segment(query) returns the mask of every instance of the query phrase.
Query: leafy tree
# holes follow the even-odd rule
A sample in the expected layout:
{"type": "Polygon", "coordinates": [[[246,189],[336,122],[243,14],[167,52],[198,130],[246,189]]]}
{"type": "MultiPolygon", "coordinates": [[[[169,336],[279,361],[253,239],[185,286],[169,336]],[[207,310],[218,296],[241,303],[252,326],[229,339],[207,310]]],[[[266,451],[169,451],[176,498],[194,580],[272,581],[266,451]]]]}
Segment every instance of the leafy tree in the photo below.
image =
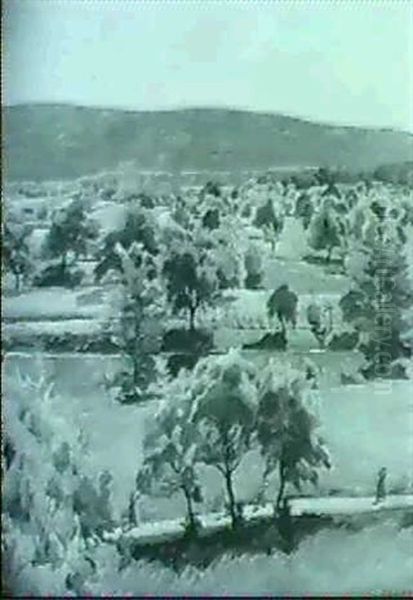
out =
{"type": "Polygon", "coordinates": [[[167,282],[167,293],[168,299],[172,304],[175,311],[187,310],[188,316],[188,324],[190,332],[195,330],[195,319],[196,313],[201,306],[209,304],[215,300],[217,293],[217,283],[216,268],[208,265],[206,254],[198,251],[193,247],[181,253],[176,252],[164,262],[163,273],[167,282]]]}
{"type": "Polygon", "coordinates": [[[84,210],[83,203],[79,201],[73,201],[69,206],[58,212],[53,221],[45,241],[45,255],[54,258],[60,258],[60,262],[63,278],[65,277],[68,264],[68,257],[71,252],[73,256],[73,260],[70,266],[76,263],[79,256],[87,254],[87,245],[89,241],[97,239],[98,235],[96,224],[87,218],[84,210]]]}
{"type": "Polygon", "coordinates": [[[217,269],[217,276],[219,280],[220,289],[235,288],[240,288],[245,277],[243,266],[242,258],[238,256],[236,250],[226,246],[222,246],[217,249],[216,255],[217,269]]]}
{"type": "Polygon", "coordinates": [[[221,289],[242,287],[245,279],[244,254],[244,242],[240,238],[239,233],[242,227],[242,223],[237,215],[227,215],[221,219],[219,229],[215,230],[211,236],[214,242],[211,251],[213,261],[216,266],[219,283],[221,289]]]}
{"type": "Polygon", "coordinates": [[[272,249],[274,253],[277,239],[281,233],[284,225],[284,221],[281,215],[276,215],[271,197],[269,198],[265,204],[257,209],[255,214],[254,225],[259,228],[262,228],[271,242],[272,249]]]}
{"type": "Polygon", "coordinates": [[[341,245],[340,230],[338,224],[338,220],[334,217],[332,211],[327,208],[323,208],[318,214],[314,215],[309,228],[309,245],[315,250],[326,250],[326,264],[330,262],[333,249],[341,245]]]}
{"type": "Polygon", "coordinates": [[[254,425],[255,403],[255,390],[253,382],[255,372],[251,365],[242,359],[235,350],[222,357],[205,359],[198,364],[194,372],[194,379],[197,383],[194,392],[194,414],[193,419],[199,431],[199,451],[202,462],[217,469],[224,479],[229,511],[233,527],[237,527],[241,517],[235,494],[233,479],[236,470],[239,466],[243,457],[250,447],[254,425]]]}
{"type": "Polygon", "coordinates": [[[331,333],[333,328],[332,319],[332,306],[328,304],[323,306],[317,303],[312,303],[308,305],[306,313],[308,323],[311,331],[318,342],[321,349],[325,347],[327,337],[331,333]]]}
{"type": "Polygon", "coordinates": [[[160,349],[165,313],[165,307],[163,293],[158,280],[150,277],[153,268],[151,255],[143,249],[143,245],[133,243],[127,252],[120,244],[115,249],[121,262],[124,275],[120,296],[116,312],[115,324],[112,328],[112,335],[128,359],[131,366],[131,371],[121,372],[119,382],[121,387],[119,401],[126,403],[132,403],[140,400],[147,394],[147,388],[154,376],[154,360],[152,355],[160,349]]]}
{"type": "Polygon", "coordinates": [[[252,244],[248,248],[244,258],[244,264],[246,272],[245,284],[246,288],[251,289],[258,289],[261,285],[263,274],[263,267],[262,252],[260,252],[258,247],[254,244],[252,244]]]}
{"type": "Polygon", "coordinates": [[[22,279],[26,278],[29,274],[33,266],[30,257],[30,249],[27,241],[32,232],[32,228],[13,223],[13,222],[4,223],[3,238],[3,246],[2,257],[5,268],[12,273],[15,279],[15,291],[19,292],[22,279]]]}
{"type": "Polygon", "coordinates": [[[324,194],[327,195],[331,194],[335,195],[338,191],[336,185],[338,178],[338,174],[329,168],[327,167],[320,167],[314,175],[316,182],[321,186],[325,186],[324,194]]]}
{"type": "Polygon", "coordinates": [[[202,189],[201,192],[201,196],[203,197],[207,195],[211,195],[216,197],[220,197],[221,195],[221,189],[220,185],[216,182],[212,181],[208,181],[202,189]]]}
{"type": "Polygon", "coordinates": [[[102,248],[99,253],[97,258],[98,262],[95,268],[95,275],[98,281],[102,279],[110,269],[123,273],[122,262],[116,250],[117,245],[120,244],[125,250],[129,250],[134,242],[142,244],[144,249],[154,257],[158,254],[158,245],[156,237],[155,226],[149,211],[140,208],[132,207],[127,213],[123,227],[107,234],[103,241],[102,248]]]}
{"type": "Polygon", "coordinates": [[[220,217],[218,208],[214,208],[206,211],[202,219],[202,223],[203,227],[211,230],[218,229],[220,225],[220,217]]]}
{"type": "Polygon", "coordinates": [[[256,425],[257,439],[266,464],[264,474],[265,478],[277,468],[279,479],[279,489],[276,501],[277,510],[281,508],[287,483],[291,483],[300,491],[303,482],[309,481],[316,485],[318,478],[317,468],[330,466],[329,456],[321,439],[316,436],[317,422],[312,410],[309,395],[312,384],[305,373],[287,365],[277,365],[271,360],[257,382],[258,404],[256,425]]]}
{"type": "Polygon", "coordinates": [[[307,230],[310,224],[312,217],[314,213],[314,207],[310,195],[304,192],[297,198],[295,209],[295,214],[296,218],[300,218],[302,221],[304,229],[307,230]]]}
{"type": "Polygon", "coordinates": [[[413,302],[413,293],[409,277],[406,256],[406,248],[395,233],[391,223],[386,214],[377,209],[379,217],[374,226],[375,235],[362,249],[366,258],[363,269],[358,273],[353,274],[351,290],[340,299],[340,305],[343,315],[343,319],[353,325],[358,332],[362,333],[365,341],[360,347],[366,358],[367,364],[364,374],[369,377],[391,377],[391,364],[397,359],[411,355],[411,349],[403,340],[403,334],[405,329],[404,314],[413,302]]]}
{"type": "Polygon", "coordinates": [[[289,289],[288,285],[283,284],[273,292],[267,302],[267,311],[270,318],[276,316],[281,326],[282,333],[286,338],[286,326],[288,322],[295,328],[297,320],[297,310],[298,298],[296,294],[289,289]]]}
{"type": "MultiPolygon", "coordinates": [[[[61,576],[56,597],[67,593],[64,578],[66,574],[76,575],[79,595],[83,595],[87,573],[80,573],[85,557],[93,553],[93,541],[112,525],[109,500],[109,480],[107,474],[102,474],[98,490],[87,494],[93,486],[91,481],[83,477],[82,468],[88,447],[81,431],[74,430],[67,421],[56,413],[52,397],[54,393],[52,385],[42,371],[37,380],[19,375],[16,388],[9,399],[5,398],[5,408],[9,435],[13,442],[15,453],[4,477],[4,487],[2,524],[5,541],[5,550],[2,558],[6,561],[8,576],[18,590],[21,585],[21,574],[24,569],[32,584],[42,572],[55,573],[56,579],[51,579],[55,588],[61,576]],[[79,496],[93,498],[93,502],[80,506],[78,502],[79,496]]],[[[35,591],[25,589],[23,595],[35,591]]]]}
{"type": "Polygon", "coordinates": [[[199,446],[197,440],[197,430],[191,419],[191,413],[192,409],[191,396],[193,381],[191,374],[181,372],[179,376],[164,390],[165,399],[145,436],[144,443],[144,459],[136,480],[137,489],[140,493],[164,496],[168,497],[179,491],[184,495],[186,505],[188,530],[196,533],[197,525],[194,503],[202,502],[201,490],[196,471],[196,467],[199,456],[199,446]],[[169,402],[172,396],[173,402],[169,402]]]}

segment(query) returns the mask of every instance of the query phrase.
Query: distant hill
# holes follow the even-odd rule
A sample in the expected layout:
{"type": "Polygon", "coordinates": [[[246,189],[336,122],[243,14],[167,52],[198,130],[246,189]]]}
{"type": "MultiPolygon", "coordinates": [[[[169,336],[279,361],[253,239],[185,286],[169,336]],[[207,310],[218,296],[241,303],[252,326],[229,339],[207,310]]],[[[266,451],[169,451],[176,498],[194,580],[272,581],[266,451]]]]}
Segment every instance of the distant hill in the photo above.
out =
{"type": "Polygon", "coordinates": [[[225,109],[190,109],[144,112],[70,106],[33,104],[3,108],[3,173],[8,180],[29,180],[70,179],[108,169],[116,169],[121,162],[134,161],[143,169],[156,169],[174,172],[181,170],[221,170],[236,171],[291,166],[299,167],[320,165],[345,167],[351,170],[369,170],[385,164],[411,160],[413,156],[413,135],[397,131],[326,125],[286,116],[225,109]]]}
{"type": "Polygon", "coordinates": [[[375,177],[385,182],[413,186],[413,160],[399,163],[392,163],[379,166],[374,172],[375,177]]]}

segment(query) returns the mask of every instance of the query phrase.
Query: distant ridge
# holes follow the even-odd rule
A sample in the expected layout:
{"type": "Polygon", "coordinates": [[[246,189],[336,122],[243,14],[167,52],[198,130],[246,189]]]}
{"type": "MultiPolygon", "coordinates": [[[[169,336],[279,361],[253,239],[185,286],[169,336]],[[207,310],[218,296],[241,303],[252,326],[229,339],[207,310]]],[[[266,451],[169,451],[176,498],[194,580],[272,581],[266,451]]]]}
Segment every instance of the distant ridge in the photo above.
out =
{"type": "Polygon", "coordinates": [[[291,116],[226,108],[186,108],[150,111],[136,111],[131,109],[99,108],[60,104],[43,104],[25,104],[3,107],[3,173],[8,180],[26,180],[69,179],[101,171],[115,169],[123,162],[134,161],[143,169],[169,170],[173,172],[184,170],[237,171],[275,167],[318,165],[346,167],[350,170],[366,170],[387,164],[413,160],[413,134],[389,129],[362,128],[348,125],[329,125],[291,116]]]}

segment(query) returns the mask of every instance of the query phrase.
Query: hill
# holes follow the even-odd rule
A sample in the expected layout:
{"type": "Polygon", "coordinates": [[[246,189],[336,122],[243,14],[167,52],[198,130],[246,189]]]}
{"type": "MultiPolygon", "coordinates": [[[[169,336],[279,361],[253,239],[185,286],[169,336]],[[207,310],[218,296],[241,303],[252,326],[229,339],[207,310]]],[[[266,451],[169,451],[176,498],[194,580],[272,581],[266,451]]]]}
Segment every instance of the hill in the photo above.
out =
{"type": "Polygon", "coordinates": [[[27,180],[68,179],[108,169],[116,169],[121,162],[134,161],[143,169],[156,169],[174,172],[181,170],[218,170],[237,171],[291,166],[298,167],[326,165],[343,167],[353,170],[372,169],[388,163],[411,160],[413,153],[413,135],[397,131],[326,125],[286,116],[225,109],[190,109],[144,112],[62,105],[31,104],[3,107],[3,145],[4,175],[9,180],[27,180]]]}

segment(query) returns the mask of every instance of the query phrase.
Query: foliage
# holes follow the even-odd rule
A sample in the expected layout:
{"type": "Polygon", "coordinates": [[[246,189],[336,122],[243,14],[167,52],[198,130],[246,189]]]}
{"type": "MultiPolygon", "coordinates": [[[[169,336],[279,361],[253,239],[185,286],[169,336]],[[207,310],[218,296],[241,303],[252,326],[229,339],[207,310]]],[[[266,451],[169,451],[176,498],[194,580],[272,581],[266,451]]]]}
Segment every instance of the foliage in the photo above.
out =
{"type": "Polygon", "coordinates": [[[2,256],[2,260],[6,270],[11,272],[14,276],[15,280],[15,291],[19,292],[22,278],[25,279],[30,273],[33,267],[30,255],[30,251],[28,243],[28,239],[32,232],[32,228],[27,226],[20,225],[11,221],[13,220],[9,220],[3,225],[2,256]]]}
{"type": "Polygon", "coordinates": [[[307,321],[311,331],[318,342],[321,348],[325,348],[326,341],[328,336],[332,331],[333,327],[332,316],[332,307],[329,303],[321,305],[322,304],[314,302],[308,305],[306,312],[307,321]]]}
{"type": "Polygon", "coordinates": [[[173,309],[177,312],[183,310],[187,311],[189,319],[188,325],[190,330],[195,330],[195,319],[196,313],[200,307],[213,303],[217,296],[218,289],[218,284],[216,270],[213,265],[208,265],[206,252],[197,251],[196,247],[191,247],[181,253],[175,252],[171,257],[166,259],[163,266],[163,273],[167,282],[167,292],[168,300],[172,303],[173,309]]]}
{"type": "Polygon", "coordinates": [[[332,252],[335,247],[339,247],[341,243],[340,231],[338,221],[334,216],[331,209],[324,207],[320,212],[314,215],[309,227],[309,233],[308,244],[315,250],[326,250],[326,263],[330,262],[332,252]]]}
{"type": "Polygon", "coordinates": [[[398,237],[390,220],[377,204],[374,209],[378,219],[372,222],[372,236],[361,249],[365,256],[364,268],[361,272],[353,274],[352,287],[339,301],[344,320],[352,324],[357,331],[363,334],[364,342],[360,347],[368,361],[364,374],[370,377],[391,377],[390,364],[399,358],[410,356],[412,350],[402,339],[406,325],[403,318],[405,311],[410,308],[413,301],[413,293],[409,277],[404,245],[398,237]]]}
{"type": "Polygon", "coordinates": [[[69,252],[73,254],[73,264],[79,256],[87,254],[87,245],[89,241],[97,239],[98,233],[96,224],[86,217],[83,203],[78,200],[74,200],[65,208],[60,210],[55,216],[45,241],[45,256],[52,258],[60,258],[62,268],[66,269],[69,252]]]}
{"type": "Polygon", "coordinates": [[[220,185],[216,182],[212,181],[208,181],[205,185],[201,191],[201,196],[211,195],[216,197],[220,197],[221,195],[221,190],[220,185]]]}
{"type": "Polygon", "coordinates": [[[38,273],[37,273],[33,279],[33,285],[37,287],[51,287],[58,286],[73,288],[80,285],[83,278],[84,272],[79,269],[69,269],[60,263],[48,265],[38,273]]]}
{"type": "Polygon", "coordinates": [[[291,483],[299,490],[303,481],[310,481],[316,485],[318,479],[317,470],[320,466],[329,467],[330,461],[322,440],[315,435],[317,423],[309,402],[309,390],[313,385],[304,373],[286,365],[278,365],[271,360],[260,376],[258,384],[257,437],[261,452],[266,461],[265,478],[277,467],[279,476],[279,491],[277,499],[277,508],[280,508],[284,496],[286,484],[291,483]]]}
{"type": "Polygon", "coordinates": [[[286,326],[288,322],[295,328],[297,320],[297,310],[298,298],[296,294],[289,289],[288,285],[283,284],[272,293],[267,302],[267,311],[270,318],[272,318],[276,315],[281,327],[284,337],[286,334],[286,326]]]}
{"type": "Polygon", "coordinates": [[[240,518],[233,483],[234,474],[250,445],[254,422],[255,400],[253,380],[255,372],[251,365],[242,359],[237,351],[233,351],[222,357],[202,360],[196,367],[193,376],[195,381],[193,418],[199,432],[199,451],[202,462],[217,469],[224,478],[230,516],[234,527],[238,525],[240,518]]]}
{"type": "Polygon", "coordinates": [[[181,371],[180,375],[168,385],[164,393],[165,397],[144,439],[144,462],[138,473],[136,483],[138,492],[146,494],[170,496],[178,491],[183,492],[186,502],[188,523],[191,530],[196,530],[196,522],[194,504],[202,501],[201,489],[196,475],[196,464],[199,458],[198,433],[191,420],[192,408],[191,397],[193,385],[193,378],[187,373],[181,371]]]}
{"type": "Polygon", "coordinates": [[[262,228],[268,232],[271,239],[276,239],[280,234],[283,228],[284,222],[282,217],[280,214],[276,215],[273,204],[273,203],[270,197],[265,204],[258,208],[257,208],[254,221],[254,225],[259,228],[262,228]]]}
{"type": "Polygon", "coordinates": [[[244,264],[246,272],[245,285],[247,289],[258,289],[261,285],[263,274],[263,269],[262,254],[256,244],[251,244],[247,250],[244,259],[244,264]]]}
{"type": "Polygon", "coordinates": [[[13,442],[14,453],[6,468],[4,476],[3,516],[4,530],[4,551],[10,586],[18,588],[25,577],[43,573],[49,575],[56,589],[55,595],[60,596],[67,592],[67,581],[76,580],[77,594],[87,591],[84,585],[89,574],[82,568],[84,561],[92,556],[94,547],[105,530],[113,526],[110,504],[110,478],[107,473],[101,475],[99,490],[95,489],[90,479],[82,473],[87,445],[83,433],[70,428],[65,420],[58,416],[53,405],[53,388],[43,372],[38,380],[20,377],[18,387],[12,397],[8,397],[5,403],[5,416],[9,438],[13,442]]]}
{"type": "Polygon", "coordinates": [[[162,350],[169,352],[184,352],[195,355],[203,354],[211,350],[213,345],[213,336],[209,331],[198,330],[170,329],[163,334],[162,345],[162,350]]]}
{"type": "Polygon", "coordinates": [[[202,219],[202,223],[203,227],[211,230],[218,229],[220,225],[220,216],[219,211],[216,207],[212,209],[208,209],[204,214],[202,219]]]}
{"type": "Polygon", "coordinates": [[[131,207],[126,213],[123,227],[115,231],[108,233],[103,240],[102,245],[97,257],[97,264],[95,268],[95,276],[99,282],[109,270],[113,270],[123,273],[123,267],[119,255],[116,250],[119,244],[128,252],[134,243],[142,244],[144,249],[151,255],[155,256],[159,251],[155,225],[153,220],[149,211],[139,207],[131,207]]]}
{"type": "Polygon", "coordinates": [[[312,200],[308,193],[304,192],[303,191],[297,199],[295,207],[295,214],[296,218],[300,218],[302,221],[304,229],[307,230],[310,224],[312,217],[314,213],[314,208],[312,200]]]}
{"type": "Polygon", "coordinates": [[[166,307],[163,292],[157,279],[151,279],[150,274],[153,267],[151,255],[143,249],[143,245],[133,243],[127,252],[119,243],[115,249],[119,257],[124,278],[115,309],[115,319],[112,325],[112,340],[116,342],[128,359],[131,369],[121,373],[119,377],[120,391],[119,401],[126,403],[132,403],[140,400],[145,397],[147,388],[155,375],[153,354],[159,350],[161,345],[166,307]]]}

